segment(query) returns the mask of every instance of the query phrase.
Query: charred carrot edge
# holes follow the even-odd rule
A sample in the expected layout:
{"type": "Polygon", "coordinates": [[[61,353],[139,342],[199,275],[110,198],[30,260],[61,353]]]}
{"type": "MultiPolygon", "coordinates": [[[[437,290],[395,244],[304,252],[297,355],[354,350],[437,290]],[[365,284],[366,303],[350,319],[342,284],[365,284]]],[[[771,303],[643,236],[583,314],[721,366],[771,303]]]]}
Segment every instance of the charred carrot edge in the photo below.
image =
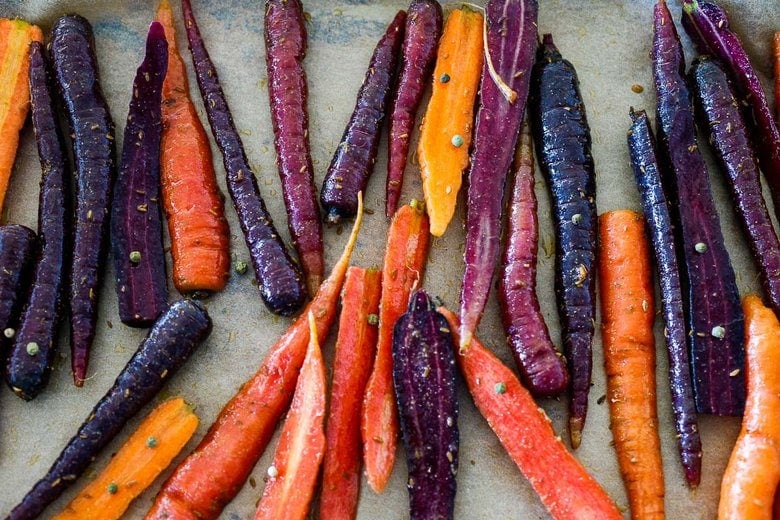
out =
{"type": "Polygon", "coordinates": [[[599,278],[604,352],[607,380],[607,397],[611,419],[611,428],[621,472],[628,495],[633,520],[664,519],[664,482],[657,414],[655,371],[655,343],[653,333],[655,313],[652,268],[642,215],[634,211],[620,210],[604,213],[599,218],[599,278]]]}
{"type": "Polygon", "coordinates": [[[308,313],[309,337],[307,352],[296,385],[292,403],[285,422],[270,471],[271,475],[255,514],[255,520],[269,519],[305,520],[314,491],[325,448],[324,420],[326,404],[326,393],[325,370],[318,339],[316,321],[311,311],[308,313]]]}
{"type": "Polygon", "coordinates": [[[22,20],[2,18],[0,22],[0,69],[0,213],[3,208],[3,204],[15,158],[19,140],[19,133],[25,122],[30,106],[29,77],[29,46],[32,41],[43,42],[43,35],[40,28],[22,20]]]}
{"type": "Polygon", "coordinates": [[[443,235],[454,213],[463,173],[469,163],[469,152],[472,135],[475,105],[483,63],[483,15],[465,6],[451,12],[447,20],[440,43],[433,77],[431,98],[423,120],[418,146],[418,156],[426,206],[431,222],[431,233],[436,236],[443,235]],[[454,136],[461,136],[460,146],[453,145],[454,136]]]}
{"type": "Polygon", "coordinates": [[[171,462],[187,443],[197,429],[198,419],[193,410],[180,396],[168,400],[157,406],[147,417],[113,457],[103,471],[72,500],[54,520],[112,520],[120,518],[133,500],[143,492],[171,462]]]}
{"type": "MultiPolygon", "coordinates": [[[[512,459],[529,482],[553,518],[557,520],[579,520],[585,518],[604,520],[619,520],[623,518],[610,498],[598,483],[566,448],[554,431],[546,414],[536,403],[511,370],[506,366],[474,337],[468,350],[460,354],[456,350],[456,358],[461,372],[477,407],[497,436],[512,459]]],[[[446,308],[440,307],[439,311],[448,319],[456,346],[459,342],[458,332],[459,326],[457,316],[446,308]]]]}
{"type": "Polygon", "coordinates": [[[745,315],[747,400],[741,430],[722,480],[718,516],[720,520],[750,520],[772,517],[773,503],[780,478],[780,396],[780,323],[772,310],[764,306],[756,295],[748,295],[742,300],[745,315]]]}
{"type": "Polygon", "coordinates": [[[413,200],[411,204],[400,207],[389,226],[382,278],[382,294],[380,304],[379,327],[376,356],[367,386],[362,408],[361,429],[365,470],[368,483],[375,492],[381,493],[388,482],[394,464],[399,427],[396,409],[392,375],[392,342],[393,328],[398,318],[406,312],[411,290],[421,282],[427,258],[429,237],[429,220],[420,202],[413,200]]]}
{"type": "Polygon", "coordinates": [[[319,340],[326,338],[336,315],[338,298],[362,222],[363,209],[362,196],[359,194],[359,208],[351,234],[343,252],[330,275],[321,285],[317,293],[305,310],[270,350],[258,371],[224,407],[200,444],[176,469],[163,486],[146,518],[162,520],[172,518],[197,518],[201,520],[216,519],[226,504],[236,496],[273,435],[276,424],[292,398],[299,370],[304,360],[309,339],[308,313],[312,312],[316,320],[319,340]]]}
{"type": "Polygon", "coordinates": [[[347,272],[342,297],[342,309],[349,309],[340,316],[338,337],[336,341],[332,383],[326,432],[326,446],[323,464],[322,488],[319,500],[319,518],[323,520],[338,518],[355,518],[360,484],[361,453],[360,432],[360,413],[362,398],[372,367],[378,334],[377,323],[381,290],[381,271],[350,266],[347,272]]]}
{"type": "Polygon", "coordinates": [[[224,288],[230,276],[229,231],[224,211],[224,203],[217,184],[209,141],[189,94],[189,86],[185,64],[177,48],[172,7],[168,0],[161,0],[157,12],[157,20],[163,25],[168,43],[168,70],[163,85],[162,115],[161,174],[163,206],[168,223],[173,264],[173,281],[179,293],[218,292],[224,288]]]}

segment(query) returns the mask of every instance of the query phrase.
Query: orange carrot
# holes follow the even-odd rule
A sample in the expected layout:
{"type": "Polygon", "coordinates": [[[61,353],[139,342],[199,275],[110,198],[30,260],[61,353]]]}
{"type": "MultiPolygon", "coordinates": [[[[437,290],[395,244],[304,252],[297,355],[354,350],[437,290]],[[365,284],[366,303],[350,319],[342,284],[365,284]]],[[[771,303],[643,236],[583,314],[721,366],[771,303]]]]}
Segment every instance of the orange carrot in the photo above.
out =
{"type": "Polygon", "coordinates": [[[469,163],[468,154],[471,142],[475,100],[483,66],[483,15],[465,6],[452,11],[448,17],[440,43],[434,72],[432,94],[423,121],[418,146],[418,156],[426,205],[430,219],[431,235],[442,236],[453,216],[463,173],[469,163]]]}
{"type": "Polygon", "coordinates": [[[324,365],[318,340],[316,322],[313,314],[308,312],[309,340],[307,352],[297,381],[290,410],[284,425],[272,465],[268,471],[269,480],[255,514],[255,520],[305,520],[312,498],[325,448],[324,418],[326,405],[326,386],[324,365]]]}
{"type": "Polygon", "coordinates": [[[459,353],[459,322],[456,314],[441,306],[438,310],[448,321],[453,334],[457,362],[476,405],[512,459],[532,486],[553,518],[557,520],[621,520],[622,516],[610,498],[597,482],[565,447],[554,431],[546,414],[535,402],[530,394],[521,384],[513,372],[474,337],[467,351],[459,353]]]}
{"type": "Polygon", "coordinates": [[[634,211],[620,210],[602,214],[599,218],[599,277],[604,351],[607,379],[607,395],[611,416],[611,428],[622,476],[626,487],[633,519],[664,519],[664,483],[658,427],[655,375],[655,346],[653,327],[655,314],[652,269],[642,215],[634,211]]]}
{"type": "Polygon", "coordinates": [[[18,19],[4,19],[0,20],[0,213],[2,209],[19,141],[19,133],[23,126],[30,106],[29,81],[29,46],[32,41],[43,42],[43,36],[40,28],[18,19]]]}
{"type": "Polygon", "coordinates": [[[272,436],[277,422],[292,398],[300,368],[305,358],[310,333],[307,315],[311,311],[315,317],[319,341],[325,340],[336,315],[338,298],[362,221],[362,197],[359,195],[359,207],[353,229],[342,255],[305,310],[271,349],[257,372],[225,406],[198,447],[179,465],[163,486],[146,518],[159,520],[177,518],[205,520],[217,518],[226,504],[238,493],[272,436]]]}
{"type": "Polygon", "coordinates": [[[774,497],[780,481],[780,323],[772,310],[764,306],[756,295],[748,295],[742,300],[745,317],[745,332],[747,398],[741,430],[722,480],[718,513],[719,520],[752,520],[772,518],[774,497]]]}
{"type": "Polygon", "coordinates": [[[163,84],[162,105],[161,178],[163,204],[168,223],[173,263],[173,280],[178,292],[185,293],[202,291],[215,292],[222,290],[230,277],[229,231],[224,212],[224,204],[217,185],[209,141],[189,95],[189,88],[185,65],[176,47],[172,8],[168,0],[160,0],[156,18],[164,27],[168,43],[168,71],[163,84]]]}
{"type": "Polygon", "coordinates": [[[775,84],[774,82],[775,92],[775,106],[778,124],[780,124],[780,31],[774,34],[774,55],[775,61],[774,66],[775,84]]]}
{"type": "Polygon", "coordinates": [[[361,419],[361,429],[365,470],[368,483],[376,493],[382,492],[390,477],[395,460],[397,439],[399,429],[392,375],[392,334],[395,323],[400,316],[405,313],[412,288],[419,284],[422,279],[427,256],[429,237],[429,221],[421,202],[413,200],[410,205],[404,206],[397,211],[390,225],[383,267],[377,350],[371,375],[367,384],[361,419]]]}
{"type": "Polygon", "coordinates": [[[55,520],[112,520],[120,518],[133,500],[143,492],[171,462],[193,435],[198,425],[198,419],[189,405],[180,396],[166,401],[156,407],[113,457],[103,471],[72,500],[61,513],[54,517],[55,520]]]}
{"type": "Polygon", "coordinates": [[[342,309],[348,309],[340,315],[338,339],[336,343],[331,394],[326,432],[327,443],[323,465],[322,489],[319,501],[319,518],[323,520],[341,518],[355,518],[359,494],[361,458],[360,447],[360,408],[367,381],[371,371],[377,339],[376,321],[381,291],[381,271],[369,270],[351,266],[347,273],[342,298],[342,309]]]}

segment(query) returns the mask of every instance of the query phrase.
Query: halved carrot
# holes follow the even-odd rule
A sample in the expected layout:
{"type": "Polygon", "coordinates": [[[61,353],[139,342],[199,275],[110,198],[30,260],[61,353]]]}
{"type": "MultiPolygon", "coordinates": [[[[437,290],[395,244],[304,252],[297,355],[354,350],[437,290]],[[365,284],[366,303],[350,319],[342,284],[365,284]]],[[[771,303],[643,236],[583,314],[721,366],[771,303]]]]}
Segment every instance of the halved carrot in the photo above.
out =
{"type": "Polygon", "coordinates": [[[200,520],[216,519],[226,504],[232,500],[239,491],[273,435],[276,424],[292,398],[300,368],[305,358],[309,337],[308,312],[314,313],[320,341],[326,337],[336,316],[338,298],[362,222],[363,209],[362,196],[359,195],[359,208],[351,235],[340,258],[305,310],[270,350],[258,371],[224,407],[200,444],[176,469],[163,486],[146,518],[161,520],[173,518],[196,518],[200,520]]]}
{"type": "Polygon", "coordinates": [[[511,370],[474,337],[468,350],[460,354],[457,350],[459,323],[456,314],[441,306],[438,310],[447,318],[454,337],[457,362],[476,405],[491,427],[512,459],[532,486],[553,518],[557,520],[621,520],[622,516],[610,498],[597,482],[565,447],[560,438],[556,435],[544,410],[539,407],[511,370]]]}
{"type": "Polygon", "coordinates": [[[0,213],[2,209],[19,141],[19,133],[23,126],[30,106],[29,79],[29,46],[32,41],[43,42],[43,35],[40,28],[22,20],[2,18],[0,22],[0,213]]]}
{"type": "Polygon", "coordinates": [[[381,289],[381,271],[350,266],[347,272],[342,299],[342,309],[348,309],[340,315],[338,338],[336,342],[331,393],[326,431],[326,448],[323,466],[322,489],[319,501],[319,518],[323,520],[339,518],[355,518],[360,484],[361,451],[360,436],[360,412],[363,394],[371,371],[376,345],[378,330],[374,319],[378,314],[381,289]]]}
{"type": "Polygon", "coordinates": [[[308,314],[309,332],[309,343],[296,385],[292,402],[269,473],[269,480],[255,514],[255,520],[269,519],[304,520],[312,498],[325,448],[324,418],[326,405],[326,386],[324,365],[319,344],[315,318],[310,310],[308,314]]]}
{"type": "Polygon", "coordinates": [[[229,231],[224,212],[224,204],[217,185],[209,140],[190,97],[186,68],[176,46],[173,12],[169,0],[160,0],[156,19],[164,26],[168,47],[168,70],[163,84],[162,107],[161,178],[163,203],[171,239],[171,253],[173,261],[173,280],[178,292],[185,293],[202,291],[215,292],[222,290],[230,277],[229,231]]]}
{"type": "Polygon", "coordinates": [[[718,516],[719,520],[752,520],[772,518],[774,497],[780,481],[780,323],[772,310],[764,306],[759,297],[750,294],[742,300],[745,315],[747,400],[741,430],[722,480],[718,516]]]}
{"type": "Polygon", "coordinates": [[[471,143],[475,101],[483,66],[483,17],[481,13],[464,6],[452,11],[448,17],[440,43],[434,72],[432,94],[423,121],[418,146],[418,156],[423,184],[423,191],[431,225],[431,234],[438,236],[443,235],[454,213],[463,173],[469,163],[469,148],[471,143]]]}
{"type": "Polygon", "coordinates": [[[611,416],[611,428],[622,476],[626,487],[633,519],[664,519],[664,483],[657,415],[655,365],[655,343],[653,333],[655,313],[652,269],[642,215],[634,211],[619,210],[605,213],[599,217],[599,277],[604,351],[607,379],[607,395],[611,416]]]}
{"type": "Polygon", "coordinates": [[[113,457],[103,471],[72,500],[53,520],[111,520],[120,518],[129,506],[130,502],[142,493],[172,461],[193,435],[198,425],[198,419],[193,410],[180,396],[166,401],[156,407],[113,457]]]}
{"type": "Polygon", "coordinates": [[[365,471],[368,483],[376,493],[382,492],[390,477],[395,459],[399,426],[396,408],[392,374],[392,339],[394,323],[406,310],[412,289],[421,282],[428,253],[429,231],[429,220],[420,201],[413,200],[410,205],[405,205],[398,210],[389,226],[382,277],[382,292],[380,306],[378,339],[376,356],[367,386],[362,408],[361,425],[365,471]]]}

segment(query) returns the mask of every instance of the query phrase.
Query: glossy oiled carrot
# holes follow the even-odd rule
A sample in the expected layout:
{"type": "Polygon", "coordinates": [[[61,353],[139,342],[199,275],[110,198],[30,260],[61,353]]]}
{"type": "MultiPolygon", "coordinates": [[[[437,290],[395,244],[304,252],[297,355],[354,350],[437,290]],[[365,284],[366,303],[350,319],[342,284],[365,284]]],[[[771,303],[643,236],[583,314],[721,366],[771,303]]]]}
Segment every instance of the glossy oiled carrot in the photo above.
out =
{"type": "Polygon", "coordinates": [[[377,316],[381,291],[381,271],[351,267],[347,272],[342,299],[342,309],[349,309],[340,316],[338,337],[336,342],[331,393],[326,431],[326,449],[323,464],[322,489],[319,501],[319,518],[323,520],[342,518],[355,518],[360,484],[361,451],[360,436],[360,409],[366,384],[371,371],[377,340],[377,316]]]}
{"type": "Polygon", "coordinates": [[[180,293],[221,291],[229,279],[230,269],[228,224],[225,217],[223,200],[217,185],[209,140],[190,97],[186,68],[176,46],[173,12],[169,0],[161,0],[157,13],[157,19],[164,27],[168,46],[168,70],[163,84],[162,99],[161,179],[163,205],[168,223],[173,263],[173,282],[180,293]]]}
{"type": "Polygon", "coordinates": [[[23,126],[30,106],[29,77],[29,46],[32,41],[43,42],[43,36],[40,28],[18,19],[10,19],[2,18],[0,22],[0,211],[2,211],[3,202],[11,174],[19,139],[19,133],[23,126]]]}
{"type": "Polygon", "coordinates": [[[602,214],[599,218],[599,280],[601,300],[604,355],[607,379],[607,397],[611,418],[611,428],[622,476],[628,493],[632,519],[664,519],[664,483],[657,415],[655,373],[655,345],[653,333],[655,310],[653,297],[652,268],[642,214],[633,211],[619,210],[602,214]]]}
{"type": "MultiPolygon", "coordinates": [[[[566,448],[554,431],[546,414],[536,403],[511,370],[506,366],[474,337],[468,350],[456,356],[460,370],[477,407],[497,436],[512,459],[529,482],[552,517],[557,520],[619,520],[623,518],[610,498],[598,483],[566,448]]],[[[456,315],[447,309],[440,306],[439,311],[447,318],[457,346],[459,325],[456,315]]]]}
{"type": "Polygon", "coordinates": [[[326,386],[324,365],[318,341],[318,334],[314,315],[308,311],[309,339],[306,355],[298,377],[292,402],[273,461],[268,482],[255,515],[255,520],[305,520],[311,502],[325,449],[324,419],[326,404],[326,386]]]}
{"type": "Polygon", "coordinates": [[[773,502],[780,478],[780,323],[772,310],[764,306],[756,295],[748,295],[742,300],[745,315],[747,398],[741,431],[722,480],[718,516],[719,520],[755,520],[772,518],[773,502]]]}
{"type": "Polygon", "coordinates": [[[361,428],[365,469],[368,484],[378,493],[384,489],[391,474],[395,458],[399,424],[396,410],[392,374],[392,339],[394,323],[406,310],[412,289],[421,282],[428,253],[429,231],[429,221],[420,202],[414,201],[398,210],[389,228],[382,277],[382,292],[379,319],[379,333],[376,356],[364,399],[361,420],[361,428]]]}
{"type": "Polygon", "coordinates": [[[200,444],[176,469],[163,486],[146,518],[161,520],[174,518],[200,520],[216,519],[224,508],[237,494],[270,440],[277,422],[291,400],[298,376],[298,371],[304,360],[309,340],[308,312],[314,313],[320,341],[326,337],[336,316],[338,297],[362,221],[362,199],[359,195],[359,207],[353,229],[341,257],[304,312],[271,349],[257,372],[224,407],[200,444]]]}
{"type": "Polygon", "coordinates": [[[431,233],[436,236],[443,235],[454,213],[463,173],[469,163],[469,151],[472,135],[474,108],[483,62],[483,15],[466,6],[452,11],[448,17],[440,43],[433,79],[432,95],[423,120],[418,146],[418,156],[427,210],[431,223],[431,233]]]}
{"type": "Polygon", "coordinates": [[[170,463],[192,437],[198,425],[198,419],[189,405],[180,396],[166,401],[156,407],[113,457],[103,471],[72,500],[53,520],[112,520],[120,518],[129,506],[130,502],[142,493],[170,463]]]}

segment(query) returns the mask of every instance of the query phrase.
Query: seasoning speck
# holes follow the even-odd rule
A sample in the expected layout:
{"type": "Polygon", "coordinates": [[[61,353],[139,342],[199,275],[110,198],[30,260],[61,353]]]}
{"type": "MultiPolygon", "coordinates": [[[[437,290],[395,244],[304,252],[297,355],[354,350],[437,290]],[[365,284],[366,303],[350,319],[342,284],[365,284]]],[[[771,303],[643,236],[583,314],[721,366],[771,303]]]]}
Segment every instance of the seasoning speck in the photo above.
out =
{"type": "Polygon", "coordinates": [[[14,329],[9,327],[4,330],[3,333],[6,338],[11,339],[15,335],[15,331],[14,329]]]}
{"type": "Polygon", "coordinates": [[[150,448],[154,448],[158,446],[158,441],[156,437],[152,436],[148,437],[148,438],[146,442],[146,446],[150,448]]]}
{"type": "Polygon", "coordinates": [[[583,218],[581,214],[579,213],[572,215],[572,223],[576,225],[578,225],[582,223],[583,218]]]}
{"type": "Polygon", "coordinates": [[[460,147],[464,144],[464,140],[462,136],[458,134],[456,134],[452,137],[451,141],[452,145],[456,147],[460,147]]]}
{"type": "Polygon", "coordinates": [[[705,243],[701,242],[695,244],[694,248],[696,252],[701,254],[705,253],[708,249],[708,247],[705,243]]]}
{"type": "Polygon", "coordinates": [[[644,87],[642,85],[638,84],[633,84],[631,87],[632,92],[637,93],[635,94],[640,94],[644,91],[644,87]]]}
{"type": "Polygon", "coordinates": [[[277,468],[273,465],[272,465],[268,467],[267,471],[267,475],[271,478],[275,478],[277,477],[279,473],[277,468]]]}
{"type": "Polygon", "coordinates": [[[740,369],[738,368],[733,370],[729,373],[730,378],[731,377],[735,377],[740,374],[740,369]]]}
{"type": "Polygon", "coordinates": [[[116,483],[112,482],[107,487],[107,492],[110,494],[116,494],[118,491],[118,486],[116,483]]]}
{"type": "Polygon", "coordinates": [[[448,83],[450,80],[451,79],[449,74],[445,73],[443,73],[440,77],[440,82],[443,83],[448,83]]]}
{"type": "Polygon", "coordinates": [[[235,269],[236,273],[242,275],[246,273],[248,269],[248,266],[246,262],[242,261],[237,261],[235,264],[235,269]]]}
{"type": "Polygon", "coordinates": [[[725,338],[726,333],[726,329],[722,326],[719,325],[712,328],[711,335],[716,338],[721,339],[725,338]]]}
{"type": "Polygon", "coordinates": [[[35,342],[29,342],[26,346],[26,351],[30,356],[34,356],[38,354],[39,352],[39,345],[35,342]]]}
{"type": "Polygon", "coordinates": [[[140,263],[141,259],[141,255],[140,251],[134,250],[136,251],[131,251],[129,255],[130,262],[136,264],[140,263]]]}
{"type": "Polygon", "coordinates": [[[499,382],[494,385],[494,389],[495,393],[499,394],[503,394],[507,391],[506,385],[504,382],[499,382]]]}
{"type": "Polygon", "coordinates": [[[368,323],[371,325],[378,325],[379,321],[379,316],[376,314],[369,314],[367,318],[368,323]]]}

